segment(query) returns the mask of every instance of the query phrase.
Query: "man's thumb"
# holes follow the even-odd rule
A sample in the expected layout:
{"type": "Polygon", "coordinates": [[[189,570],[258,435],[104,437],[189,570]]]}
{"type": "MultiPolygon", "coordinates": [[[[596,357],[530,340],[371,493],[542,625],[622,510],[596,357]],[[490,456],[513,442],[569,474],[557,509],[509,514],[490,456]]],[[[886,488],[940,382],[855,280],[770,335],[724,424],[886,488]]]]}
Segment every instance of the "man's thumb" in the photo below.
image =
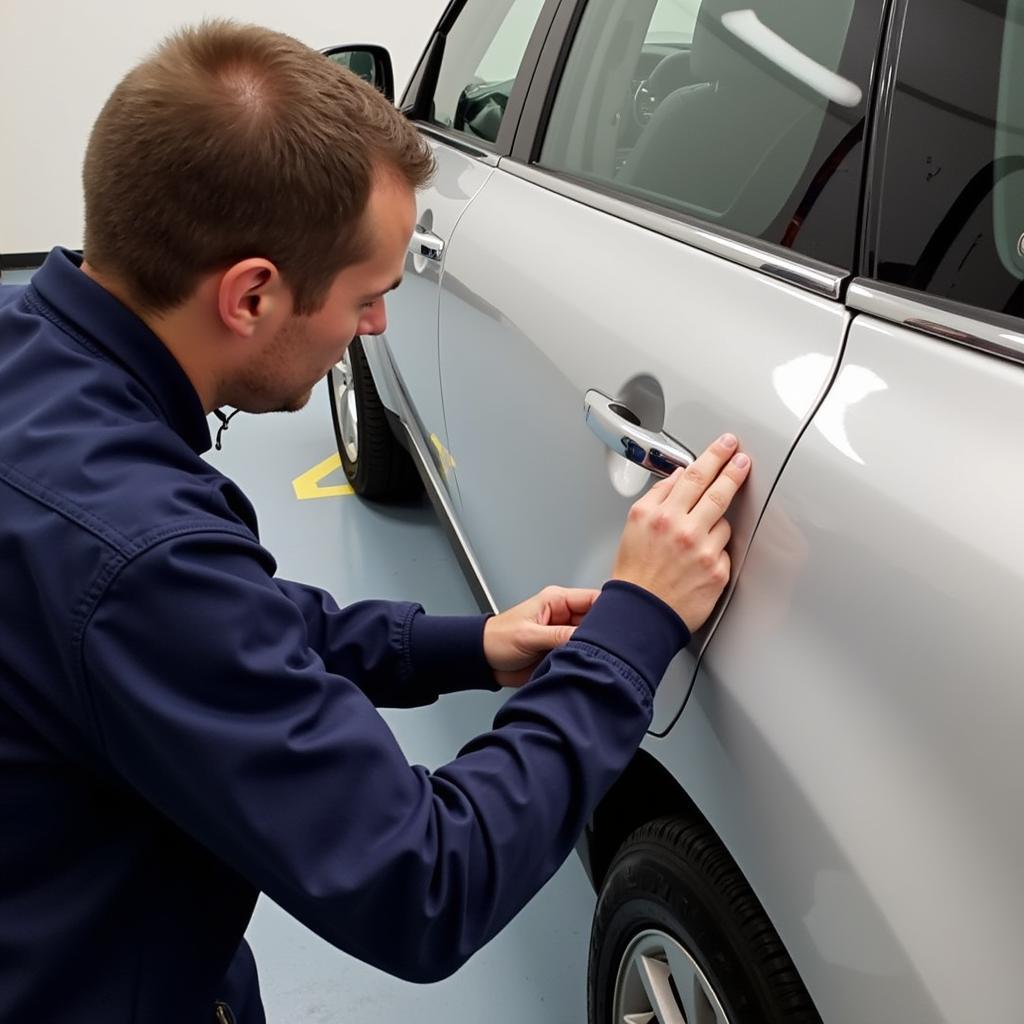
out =
{"type": "Polygon", "coordinates": [[[542,646],[544,650],[552,650],[565,644],[571,639],[576,627],[564,625],[556,626],[539,626],[537,632],[538,646],[542,646]]]}

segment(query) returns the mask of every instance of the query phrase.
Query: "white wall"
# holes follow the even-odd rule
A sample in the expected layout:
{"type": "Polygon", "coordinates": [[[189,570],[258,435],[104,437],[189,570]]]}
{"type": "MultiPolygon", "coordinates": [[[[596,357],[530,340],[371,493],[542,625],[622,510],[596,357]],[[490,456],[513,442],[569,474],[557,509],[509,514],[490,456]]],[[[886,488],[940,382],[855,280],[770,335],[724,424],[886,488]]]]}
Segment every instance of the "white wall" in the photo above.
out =
{"type": "Polygon", "coordinates": [[[58,244],[80,249],[84,237],[80,170],[88,135],[95,117],[117,81],[172,29],[213,16],[231,17],[284,31],[317,48],[344,42],[375,42],[387,46],[392,54],[399,93],[409,77],[431,30],[446,4],[445,0],[209,0],[180,0],[160,4],[107,0],[0,0],[0,253],[45,252],[58,244]]]}

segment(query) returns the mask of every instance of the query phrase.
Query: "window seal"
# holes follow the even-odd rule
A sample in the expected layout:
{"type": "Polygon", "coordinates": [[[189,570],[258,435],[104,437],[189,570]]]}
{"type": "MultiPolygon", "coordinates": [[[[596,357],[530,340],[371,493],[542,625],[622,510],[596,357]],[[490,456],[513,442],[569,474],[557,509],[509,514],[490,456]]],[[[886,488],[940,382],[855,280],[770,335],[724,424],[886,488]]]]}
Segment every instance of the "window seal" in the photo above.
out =
{"type": "Polygon", "coordinates": [[[461,133],[423,121],[414,121],[415,126],[420,133],[436,141],[452,147],[470,156],[475,157],[493,165],[497,164],[499,155],[495,148],[485,148],[488,144],[482,141],[477,143],[461,133]]]}
{"type": "Polygon", "coordinates": [[[875,277],[880,229],[881,204],[889,133],[895,89],[896,74],[909,0],[890,0],[883,28],[879,65],[873,73],[865,137],[868,149],[863,174],[863,186],[856,258],[857,273],[866,277],[875,277]]]}

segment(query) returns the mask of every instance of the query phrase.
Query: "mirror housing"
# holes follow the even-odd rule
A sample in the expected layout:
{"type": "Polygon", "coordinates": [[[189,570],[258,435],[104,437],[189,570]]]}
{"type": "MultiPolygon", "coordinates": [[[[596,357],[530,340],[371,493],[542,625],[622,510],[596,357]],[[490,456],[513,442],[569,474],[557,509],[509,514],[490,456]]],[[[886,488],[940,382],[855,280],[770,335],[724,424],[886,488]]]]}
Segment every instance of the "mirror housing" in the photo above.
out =
{"type": "Polygon", "coordinates": [[[321,51],[324,56],[346,68],[374,86],[387,97],[394,104],[395,96],[393,66],[389,51],[384,47],[368,44],[354,44],[331,47],[321,51]]]}

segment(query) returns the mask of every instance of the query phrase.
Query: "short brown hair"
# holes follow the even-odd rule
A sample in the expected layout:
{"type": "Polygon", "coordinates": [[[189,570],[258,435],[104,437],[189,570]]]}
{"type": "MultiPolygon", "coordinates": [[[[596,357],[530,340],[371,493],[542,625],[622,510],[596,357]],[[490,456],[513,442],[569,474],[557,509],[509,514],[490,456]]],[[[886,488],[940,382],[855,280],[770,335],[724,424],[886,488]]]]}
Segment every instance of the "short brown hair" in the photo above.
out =
{"type": "Polygon", "coordinates": [[[311,313],[322,307],[331,281],[345,267],[369,255],[362,220],[377,172],[390,169],[416,190],[428,182],[434,167],[432,152],[410,123],[371,85],[291,37],[259,27],[215,19],[172,35],[119,83],[101,111],[90,136],[83,171],[85,198],[85,258],[96,270],[120,280],[143,312],[162,312],[181,304],[193,293],[202,275],[246,258],[263,257],[273,262],[294,294],[296,313],[311,313]]]}

